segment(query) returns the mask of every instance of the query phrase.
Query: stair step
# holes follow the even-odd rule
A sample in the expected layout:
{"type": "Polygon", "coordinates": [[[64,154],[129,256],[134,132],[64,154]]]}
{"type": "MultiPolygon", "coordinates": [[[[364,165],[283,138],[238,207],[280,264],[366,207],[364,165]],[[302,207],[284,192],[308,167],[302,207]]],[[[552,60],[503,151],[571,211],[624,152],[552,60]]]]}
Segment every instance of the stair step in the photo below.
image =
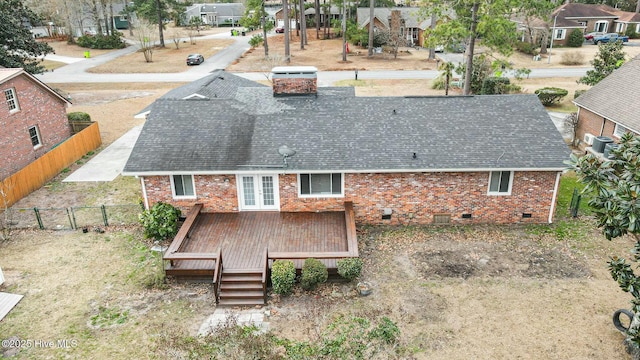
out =
{"type": "Polygon", "coordinates": [[[261,283],[253,282],[244,282],[240,283],[223,283],[220,285],[220,289],[223,290],[258,290],[262,291],[263,288],[261,283]]]}
{"type": "Polygon", "coordinates": [[[246,306],[265,305],[264,300],[264,299],[251,298],[249,299],[220,299],[218,306],[246,306]]]}
{"type": "Polygon", "coordinates": [[[234,275],[236,274],[231,275],[223,274],[221,278],[221,282],[249,282],[256,281],[261,283],[262,281],[262,275],[234,275]]]}
{"type": "Polygon", "coordinates": [[[264,269],[224,269],[222,274],[258,274],[261,276],[264,269]]]}
{"type": "Polygon", "coordinates": [[[239,298],[262,298],[264,297],[264,293],[260,290],[260,291],[255,290],[253,291],[221,291],[220,295],[220,299],[239,298]]]}

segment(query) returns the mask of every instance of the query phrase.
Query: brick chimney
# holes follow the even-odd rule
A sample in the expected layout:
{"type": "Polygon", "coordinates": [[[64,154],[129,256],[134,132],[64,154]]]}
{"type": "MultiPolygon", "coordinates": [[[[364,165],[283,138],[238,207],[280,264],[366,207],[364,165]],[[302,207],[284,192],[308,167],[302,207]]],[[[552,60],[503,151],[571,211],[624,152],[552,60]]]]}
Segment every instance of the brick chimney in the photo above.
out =
{"type": "Polygon", "coordinates": [[[317,95],[317,68],[312,66],[284,66],[280,67],[274,67],[272,70],[272,80],[274,97],[278,96],[301,95],[317,95]]]}

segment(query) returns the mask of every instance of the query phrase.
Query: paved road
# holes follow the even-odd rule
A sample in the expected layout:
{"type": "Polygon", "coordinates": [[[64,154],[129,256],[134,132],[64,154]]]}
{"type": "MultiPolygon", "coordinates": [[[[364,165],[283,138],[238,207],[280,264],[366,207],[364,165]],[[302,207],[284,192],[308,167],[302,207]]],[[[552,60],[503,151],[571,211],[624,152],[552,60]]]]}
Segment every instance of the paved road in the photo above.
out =
{"type": "MultiPolygon", "coordinates": [[[[36,76],[41,80],[48,83],[117,82],[190,82],[198,79],[217,69],[224,69],[250,48],[248,42],[251,36],[230,37],[230,31],[218,34],[206,36],[202,38],[230,38],[236,40],[233,44],[224,50],[219,52],[199,66],[192,66],[186,71],[178,73],[115,74],[97,74],[85,72],[90,68],[107,62],[124,55],[137,51],[138,47],[134,45],[123,49],[87,59],[79,58],[71,58],[52,55],[47,55],[48,59],[64,62],[68,64],[53,71],[36,76]]],[[[439,75],[439,71],[431,70],[384,70],[358,71],[358,79],[434,79],[439,75]]],[[[589,67],[565,69],[551,68],[531,69],[530,78],[563,77],[576,77],[583,76],[589,67]]],[[[319,71],[318,76],[319,86],[330,86],[337,81],[355,79],[355,71],[319,71]]],[[[238,75],[253,80],[265,80],[265,75],[260,72],[255,73],[235,73],[238,75]]],[[[462,54],[438,54],[444,59],[455,62],[460,61],[462,54]]]]}

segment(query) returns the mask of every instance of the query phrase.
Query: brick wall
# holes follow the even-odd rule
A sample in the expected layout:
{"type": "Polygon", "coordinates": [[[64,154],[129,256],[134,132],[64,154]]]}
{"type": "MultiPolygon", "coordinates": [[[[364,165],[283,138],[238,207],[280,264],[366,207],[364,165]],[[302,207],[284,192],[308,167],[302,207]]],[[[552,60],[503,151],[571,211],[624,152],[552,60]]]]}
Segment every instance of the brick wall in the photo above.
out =
{"type": "Polygon", "coordinates": [[[0,113],[0,158],[4,160],[0,165],[0,179],[7,177],[30,163],[47,152],[53,147],[71,136],[71,129],[66,118],[66,103],[23,74],[0,85],[1,94],[0,113]],[[9,113],[9,109],[4,97],[4,89],[14,88],[20,110],[14,113],[9,113]],[[28,128],[35,125],[38,127],[42,146],[36,149],[32,145],[28,128]]]}
{"type": "Polygon", "coordinates": [[[579,108],[579,117],[578,126],[576,134],[577,137],[580,141],[580,148],[583,149],[588,146],[583,140],[586,133],[588,133],[597,136],[608,136],[615,140],[619,139],[613,135],[615,128],[615,123],[600,116],[584,108],[579,108]]]}
{"type": "MultiPolygon", "coordinates": [[[[556,172],[515,172],[511,196],[487,196],[489,174],[485,172],[469,173],[414,173],[392,174],[346,174],[344,181],[344,198],[299,198],[296,174],[279,175],[280,210],[284,212],[343,210],[344,201],[353,201],[357,223],[370,224],[432,224],[434,214],[450,214],[452,223],[547,223],[556,179],[556,172]],[[394,210],[390,220],[381,220],[384,208],[394,210]],[[472,214],[470,219],[462,218],[462,214],[472,214]],[[531,214],[531,218],[522,218],[523,213],[531,214]]],[[[196,176],[196,192],[199,199],[184,201],[172,201],[169,177],[146,177],[145,181],[150,205],[158,201],[170,202],[185,210],[196,202],[205,203],[205,211],[216,212],[238,212],[236,181],[233,175],[219,176],[196,176]],[[228,183],[224,183],[224,178],[230,179],[228,183]]]]}
{"type": "Polygon", "coordinates": [[[171,184],[169,176],[158,176],[144,177],[145,186],[150,207],[157,202],[161,201],[166,203],[170,203],[180,208],[184,213],[196,203],[204,203],[203,212],[238,212],[238,196],[235,175],[204,175],[202,176],[194,176],[195,188],[197,199],[188,199],[174,200],[172,194],[171,184]],[[228,178],[228,182],[224,180],[228,178]]]}
{"type": "Polygon", "coordinates": [[[274,96],[283,95],[290,95],[313,94],[317,94],[317,78],[307,78],[277,77],[274,75],[272,78],[273,90],[274,96]]]}

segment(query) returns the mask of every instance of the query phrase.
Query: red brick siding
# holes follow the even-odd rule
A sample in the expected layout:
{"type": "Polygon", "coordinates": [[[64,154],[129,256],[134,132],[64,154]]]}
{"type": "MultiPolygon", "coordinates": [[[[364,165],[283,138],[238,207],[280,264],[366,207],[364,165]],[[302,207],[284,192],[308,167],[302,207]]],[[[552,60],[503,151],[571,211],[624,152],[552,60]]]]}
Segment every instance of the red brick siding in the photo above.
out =
{"type": "Polygon", "coordinates": [[[4,159],[6,166],[0,165],[0,180],[16,172],[47,152],[53,147],[71,136],[71,131],[66,114],[66,103],[23,74],[0,85],[0,130],[0,158],[4,159]],[[4,95],[4,90],[14,87],[20,110],[14,113],[10,113],[4,95]],[[42,146],[36,149],[32,145],[28,129],[35,124],[38,128],[42,146]]]}
{"type": "Polygon", "coordinates": [[[604,118],[584,108],[579,108],[579,117],[578,126],[576,134],[577,137],[580,141],[580,148],[583,149],[588,146],[583,140],[586,133],[588,133],[597,136],[607,136],[617,141],[617,137],[613,135],[615,128],[615,123],[612,121],[604,118]]]}
{"type": "Polygon", "coordinates": [[[281,78],[273,76],[272,80],[273,86],[273,91],[274,95],[291,94],[317,94],[317,78],[281,78]]]}
{"type": "MultiPolygon", "coordinates": [[[[515,172],[511,195],[505,196],[487,195],[489,173],[485,172],[464,173],[344,174],[344,197],[332,198],[302,198],[298,197],[297,174],[279,175],[280,210],[289,212],[342,210],[344,201],[353,201],[357,223],[370,224],[432,224],[434,214],[450,214],[452,223],[543,223],[548,221],[556,177],[556,172],[515,172]],[[383,208],[391,208],[393,212],[391,220],[381,220],[383,208]],[[464,213],[473,214],[471,219],[462,219],[464,213]],[[522,213],[530,213],[532,218],[522,218],[522,213]]],[[[172,201],[169,177],[146,177],[145,181],[150,205],[158,201],[170,202],[185,209],[197,202],[205,203],[205,211],[218,212],[238,211],[235,175],[223,176],[196,176],[196,188],[197,200],[172,201]],[[224,178],[230,179],[229,183],[224,183],[224,178]]]]}
{"type": "Polygon", "coordinates": [[[158,176],[144,177],[144,181],[148,200],[150,207],[157,202],[161,201],[166,203],[170,203],[186,211],[196,203],[204,203],[203,211],[208,212],[238,212],[238,201],[236,181],[236,175],[204,175],[202,176],[194,176],[195,185],[196,199],[173,199],[170,178],[169,176],[158,176]],[[230,180],[225,183],[225,179],[230,180]]]}

